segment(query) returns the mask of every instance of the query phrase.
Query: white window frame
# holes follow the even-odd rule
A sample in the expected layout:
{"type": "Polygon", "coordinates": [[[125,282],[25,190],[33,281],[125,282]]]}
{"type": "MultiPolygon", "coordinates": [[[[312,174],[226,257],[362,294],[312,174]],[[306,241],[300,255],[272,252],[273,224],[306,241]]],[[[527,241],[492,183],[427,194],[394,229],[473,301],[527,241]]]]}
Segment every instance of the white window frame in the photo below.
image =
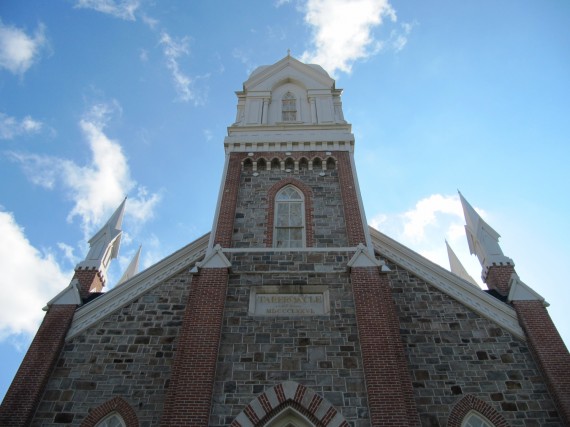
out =
{"type": "Polygon", "coordinates": [[[292,248],[292,249],[306,246],[305,198],[303,192],[294,185],[286,185],[277,192],[274,202],[273,235],[273,247],[280,248],[292,248]],[[301,226],[278,226],[279,214],[279,204],[299,204],[301,213],[301,226]],[[299,246],[290,246],[291,239],[288,240],[288,245],[280,244],[280,240],[278,240],[278,230],[282,230],[285,229],[291,230],[294,229],[301,229],[301,241],[299,246]],[[294,190],[300,197],[301,199],[279,200],[281,194],[289,189],[294,190]]]}
{"type": "Polygon", "coordinates": [[[281,99],[281,116],[282,122],[296,122],[298,119],[298,110],[297,97],[290,90],[283,95],[281,99]],[[295,113],[292,119],[286,116],[290,114],[291,113],[295,113]],[[294,110],[289,108],[290,106],[294,106],[294,110]]]}

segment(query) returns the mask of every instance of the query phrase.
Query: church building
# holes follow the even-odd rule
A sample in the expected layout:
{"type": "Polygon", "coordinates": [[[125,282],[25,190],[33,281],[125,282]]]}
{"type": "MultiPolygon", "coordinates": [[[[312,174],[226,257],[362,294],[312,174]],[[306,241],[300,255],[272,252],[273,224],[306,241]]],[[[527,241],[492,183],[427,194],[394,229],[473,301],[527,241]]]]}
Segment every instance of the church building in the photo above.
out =
{"type": "Polygon", "coordinates": [[[0,426],[163,427],[362,427],[377,426],[471,427],[507,427],[570,426],[570,356],[546,309],[547,303],[516,275],[515,262],[500,250],[498,233],[482,219],[461,194],[470,251],[479,258],[487,291],[472,283],[452,255],[452,273],[367,225],[354,162],[355,138],[343,114],[341,91],[320,65],[305,64],[288,55],[274,64],[255,69],[237,93],[237,115],[224,141],[225,162],[212,231],[136,275],[135,261],[117,286],[104,293],[107,268],[120,249],[122,216],[129,203],[125,200],[101,230],[89,241],[90,249],[84,261],[79,263],[69,285],[47,303],[45,317],[0,407],[0,426]]]}

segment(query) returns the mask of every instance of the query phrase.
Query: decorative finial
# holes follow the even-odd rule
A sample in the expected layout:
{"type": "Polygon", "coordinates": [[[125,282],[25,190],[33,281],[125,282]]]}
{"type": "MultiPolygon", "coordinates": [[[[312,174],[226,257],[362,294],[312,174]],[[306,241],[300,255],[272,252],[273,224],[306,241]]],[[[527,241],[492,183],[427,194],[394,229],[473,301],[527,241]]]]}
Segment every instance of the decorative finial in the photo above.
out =
{"type": "Polygon", "coordinates": [[[290,55],[290,51],[291,53],[290,49],[287,49],[287,55],[289,58],[290,55]]]}

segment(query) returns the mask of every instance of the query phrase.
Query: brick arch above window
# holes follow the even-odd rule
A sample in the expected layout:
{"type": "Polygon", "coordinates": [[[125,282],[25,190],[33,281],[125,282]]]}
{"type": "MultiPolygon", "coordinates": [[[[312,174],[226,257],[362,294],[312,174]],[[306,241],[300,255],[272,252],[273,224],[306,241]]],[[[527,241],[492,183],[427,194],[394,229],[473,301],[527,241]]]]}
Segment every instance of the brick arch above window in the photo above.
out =
{"type": "Polygon", "coordinates": [[[302,182],[294,178],[285,178],[274,184],[268,191],[268,212],[267,219],[266,242],[265,240],[266,247],[273,247],[273,239],[275,207],[275,198],[278,192],[284,187],[288,185],[292,185],[302,192],[304,197],[305,219],[305,247],[312,247],[314,243],[313,218],[313,211],[312,202],[313,196],[311,188],[302,182]]]}
{"type": "Polygon", "coordinates": [[[495,427],[510,427],[510,425],[502,415],[487,403],[477,397],[468,394],[456,403],[453,408],[448,419],[447,427],[461,427],[462,424],[466,416],[468,416],[470,412],[474,411],[482,415],[491,422],[492,422],[495,427]]]}
{"type": "Polygon", "coordinates": [[[81,423],[81,427],[94,427],[108,415],[114,412],[118,413],[122,418],[126,426],[127,427],[138,427],[139,425],[138,419],[134,410],[125,400],[120,397],[116,397],[91,410],[85,420],[81,423]]]}
{"type": "Polygon", "coordinates": [[[337,409],[327,400],[308,387],[292,381],[287,381],[266,390],[252,401],[234,420],[229,427],[262,427],[290,408],[304,417],[316,427],[325,427],[332,425],[343,427],[349,427],[347,421],[337,409]]]}

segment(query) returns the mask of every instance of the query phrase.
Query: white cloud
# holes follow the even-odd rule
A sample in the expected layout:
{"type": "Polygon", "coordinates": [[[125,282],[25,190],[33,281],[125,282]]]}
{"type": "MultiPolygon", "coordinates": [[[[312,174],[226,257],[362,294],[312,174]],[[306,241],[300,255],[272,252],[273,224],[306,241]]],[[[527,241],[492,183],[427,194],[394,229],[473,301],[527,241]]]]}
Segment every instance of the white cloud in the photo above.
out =
{"type": "MultiPolygon", "coordinates": [[[[449,269],[447,252],[444,241],[447,240],[461,260],[464,266],[473,277],[478,277],[481,269],[475,256],[470,256],[464,229],[465,223],[461,203],[457,195],[449,195],[433,194],[418,201],[413,208],[398,214],[379,214],[371,218],[370,225],[443,267],[449,269]]],[[[486,213],[477,208],[477,210],[484,218],[486,213]]]]}
{"type": "Polygon", "coordinates": [[[67,286],[72,272],[62,271],[50,251],[41,252],[32,246],[25,236],[23,228],[19,227],[11,213],[0,210],[0,233],[2,240],[0,247],[0,271],[2,271],[2,281],[5,292],[0,300],[0,341],[9,338],[17,345],[21,341],[27,342],[36,331],[45,313],[41,310],[51,298],[67,286]]]}
{"type": "Polygon", "coordinates": [[[42,129],[43,123],[34,119],[30,116],[27,116],[20,120],[0,112],[0,139],[8,140],[21,135],[39,133],[42,129]]]}
{"type": "Polygon", "coordinates": [[[81,8],[90,9],[113,16],[113,17],[125,20],[136,21],[135,14],[140,5],[140,1],[138,0],[78,0],[75,6],[77,8],[81,8]]]}
{"type": "Polygon", "coordinates": [[[45,26],[41,23],[36,30],[33,36],[29,36],[22,30],[16,27],[3,24],[0,19],[0,68],[5,68],[14,74],[19,75],[23,75],[39,57],[42,49],[47,47],[47,40],[45,36],[45,26]]]}
{"type": "Polygon", "coordinates": [[[87,237],[102,224],[127,194],[136,192],[136,196],[129,196],[126,214],[137,223],[141,223],[151,218],[160,197],[157,193],[149,193],[131,178],[127,159],[120,144],[106,135],[104,130],[111,116],[121,110],[117,103],[94,105],[79,123],[81,129],[89,145],[92,156],[90,164],[80,165],[70,160],[53,157],[19,153],[11,153],[11,157],[22,164],[24,170],[31,181],[48,189],[53,189],[59,182],[75,204],[67,217],[71,222],[76,216],[80,219],[82,228],[87,237]]]}
{"type": "Polygon", "coordinates": [[[212,131],[208,129],[204,129],[203,132],[204,138],[205,136],[206,141],[211,141],[213,137],[213,135],[212,131]]]}
{"type": "Polygon", "coordinates": [[[170,70],[173,81],[180,100],[186,102],[193,101],[195,105],[203,103],[203,99],[196,93],[194,86],[194,79],[186,74],[182,71],[179,62],[180,57],[189,56],[189,37],[184,37],[177,40],[173,39],[168,33],[162,32],[159,42],[163,48],[163,52],[166,58],[166,67],[170,70]]]}
{"type": "Polygon", "coordinates": [[[347,73],[351,73],[352,65],[356,60],[364,59],[377,53],[384,46],[384,42],[376,40],[371,31],[376,27],[382,25],[384,17],[396,22],[396,14],[388,0],[308,0],[305,9],[305,22],[313,28],[313,50],[305,51],[300,58],[305,62],[317,63],[334,75],[337,70],[347,73]]]}

